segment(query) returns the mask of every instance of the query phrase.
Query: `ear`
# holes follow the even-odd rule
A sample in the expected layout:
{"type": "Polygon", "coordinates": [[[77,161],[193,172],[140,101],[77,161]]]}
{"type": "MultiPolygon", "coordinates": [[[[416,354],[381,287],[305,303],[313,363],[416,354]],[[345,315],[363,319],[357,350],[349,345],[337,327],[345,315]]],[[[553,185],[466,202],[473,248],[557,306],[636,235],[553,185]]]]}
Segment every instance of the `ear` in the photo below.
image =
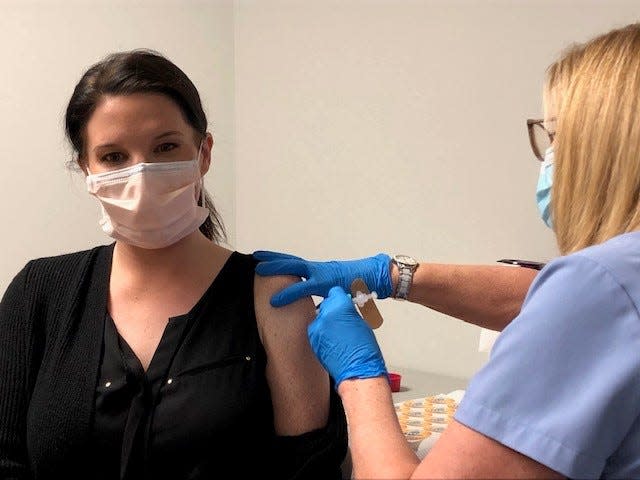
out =
{"type": "Polygon", "coordinates": [[[87,160],[80,157],[79,157],[72,161],[76,168],[78,168],[84,173],[85,177],[89,175],[90,173],[88,170],[88,162],[87,160]]]}
{"type": "Polygon", "coordinates": [[[213,138],[211,133],[207,132],[203,140],[201,154],[202,158],[201,167],[201,176],[204,176],[208,171],[210,167],[213,144],[214,144],[213,138]]]}

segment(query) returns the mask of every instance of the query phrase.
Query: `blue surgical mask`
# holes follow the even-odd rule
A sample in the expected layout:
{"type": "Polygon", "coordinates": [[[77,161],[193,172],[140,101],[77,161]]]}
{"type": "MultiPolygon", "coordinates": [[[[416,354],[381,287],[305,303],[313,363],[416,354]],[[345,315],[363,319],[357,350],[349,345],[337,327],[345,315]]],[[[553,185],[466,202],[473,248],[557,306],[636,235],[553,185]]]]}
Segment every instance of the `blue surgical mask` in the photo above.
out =
{"type": "Polygon", "coordinates": [[[551,195],[554,155],[553,147],[551,147],[546,150],[544,160],[541,165],[536,194],[536,198],[539,212],[542,219],[549,228],[553,228],[551,214],[551,195]]]}

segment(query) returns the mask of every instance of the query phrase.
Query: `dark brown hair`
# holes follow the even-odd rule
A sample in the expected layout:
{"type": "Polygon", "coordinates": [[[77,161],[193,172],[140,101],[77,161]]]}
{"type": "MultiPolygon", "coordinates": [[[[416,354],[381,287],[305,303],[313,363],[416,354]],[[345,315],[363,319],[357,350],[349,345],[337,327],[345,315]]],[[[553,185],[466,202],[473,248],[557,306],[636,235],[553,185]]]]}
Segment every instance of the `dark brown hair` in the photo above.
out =
{"type": "MultiPolygon", "coordinates": [[[[183,71],[164,56],[152,50],[140,49],[131,51],[114,53],[89,68],[82,77],[76,86],[68,104],[65,117],[65,128],[66,134],[76,154],[76,160],[79,166],[85,156],[85,134],[86,126],[95,109],[104,95],[125,95],[137,93],[158,93],[168,96],[178,105],[186,119],[201,140],[206,135],[208,122],[201,103],[200,96],[195,86],[183,71]]],[[[205,190],[205,205],[210,212],[209,216],[200,227],[201,232],[212,241],[216,242],[226,240],[225,226],[208,193],[205,190]]]]}

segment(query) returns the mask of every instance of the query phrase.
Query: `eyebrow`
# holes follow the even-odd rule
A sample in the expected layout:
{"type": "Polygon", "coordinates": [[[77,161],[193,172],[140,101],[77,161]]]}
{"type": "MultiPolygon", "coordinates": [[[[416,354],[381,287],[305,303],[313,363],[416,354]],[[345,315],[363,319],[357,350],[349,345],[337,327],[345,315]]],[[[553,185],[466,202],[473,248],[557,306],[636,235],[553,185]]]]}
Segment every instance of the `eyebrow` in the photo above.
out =
{"type": "MultiPolygon", "coordinates": [[[[158,140],[173,135],[184,136],[182,132],[176,131],[167,131],[155,137],[154,140],[158,140]]],[[[109,148],[116,147],[119,145],[115,143],[107,143],[105,144],[101,144],[96,146],[93,150],[94,152],[102,148],[109,148]]]]}
{"type": "Polygon", "coordinates": [[[156,140],[169,136],[174,135],[178,135],[182,136],[183,134],[182,132],[176,131],[168,131],[155,137],[155,141],[156,140]]]}

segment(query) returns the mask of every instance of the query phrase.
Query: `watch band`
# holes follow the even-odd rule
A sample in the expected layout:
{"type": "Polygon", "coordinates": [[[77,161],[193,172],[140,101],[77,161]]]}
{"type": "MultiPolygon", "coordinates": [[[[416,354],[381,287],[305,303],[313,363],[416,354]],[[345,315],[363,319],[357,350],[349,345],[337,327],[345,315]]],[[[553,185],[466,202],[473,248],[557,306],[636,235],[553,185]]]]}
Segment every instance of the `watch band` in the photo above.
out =
{"type": "Polygon", "coordinates": [[[398,281],[393,298],[400,300],[406,300],[408,297],[409,291],[411,287],[413,279],[413,275],[419,264],[414,258],[406,255],[395,255],[392,260],[398,269],[398,281]]]}

